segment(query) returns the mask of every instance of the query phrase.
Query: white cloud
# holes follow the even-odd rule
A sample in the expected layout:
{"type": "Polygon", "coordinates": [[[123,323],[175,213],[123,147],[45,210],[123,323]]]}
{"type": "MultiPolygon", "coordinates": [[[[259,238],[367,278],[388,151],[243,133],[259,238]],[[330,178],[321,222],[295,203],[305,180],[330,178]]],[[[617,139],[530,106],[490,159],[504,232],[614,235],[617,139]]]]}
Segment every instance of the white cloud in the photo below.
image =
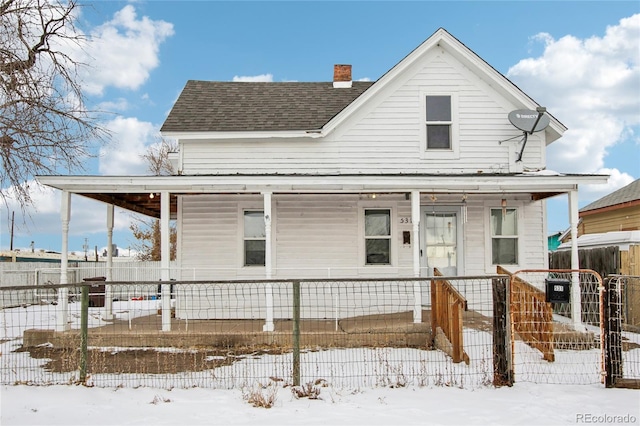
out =
{"type": "Polygon", "coordinates": [[[604,168],[597,171],[598,174],[605,174],[610,176],[608,181],[606,184],[594,185],[587,185],[580,187],[581,197],[590,201],[594,201],[613,192],[618,189],[627,185],[635,180],[635,178],[626,173],[622,173],[618,170],[614,168],[604,168]]]}
{"type": "Polygon", "coordinates": [[[109,101],[105,101],[98,104],[96,108],[97,110],[106,112],[125,111],[129,108],[129,104],[127,100],[123,98],[119,98],[109,101]]]}
{"type": "Polygon", "coordinates": [[[148,174],[147,165],[142,156],[146,151],[148,146],[156,142],[159,137],[159,131],[152,123],[139,121],[137,118],[125,118],[119,117],[103,125],[112,133],[111,142],[100,150],[100,159],[99,172],[103,175],[135,175],[148,174]]]}
{"type": "MultiPolygon", "coordinates": [[[[547,156],[549,169],[574,173],[599,173],[605,165],[605,159],[612,147],[621,142],[634,136],[634,127],[640,125],[640,52],[640,13],[621,20],[617,25],[608,27],[604,35],[581,39],[568,35],[557,40],[547,33],[536,34],[534,40],[544,43],[544,52],[538,57],[525,59],[510,68],[507,75],[517,85],[545,106],[569,128],[562,138],[548,147],[547,156]]],[[[612,179],[608,185],[610,189],[617,189],[616,184],[628,183],[630,176],[611,167],[612,179]]]]}
{"type": "Polygon", "coordinates": [[[115,14],[113,19],[94,29],[89,36],[89,43],[86,50],[91,57],[84,61],[90,65],[84,78],[83,86],[88,94],[101,95],[107,86],[128,89],[137,89],[146,81],[151,71],[159,65],[159,47],[164,40],[174,34],[173,24],[163,21],[155,21],[145,16],[138,19],[135,8],[131,5],[127,5],[115,14]]]}
{"type": "Polygon", "coordinates": [[[232,81],[237,82],[273,82],[273,75],[269,73],[270,74],[264,74],[253,76],[234,76],[232,80],[232,81]]]}

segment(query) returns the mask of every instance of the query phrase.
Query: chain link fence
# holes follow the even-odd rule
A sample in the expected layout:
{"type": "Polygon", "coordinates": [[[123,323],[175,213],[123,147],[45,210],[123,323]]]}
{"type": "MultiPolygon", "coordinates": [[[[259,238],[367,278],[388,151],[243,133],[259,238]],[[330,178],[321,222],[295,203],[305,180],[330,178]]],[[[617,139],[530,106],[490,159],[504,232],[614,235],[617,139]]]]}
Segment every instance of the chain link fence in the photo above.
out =
{"type": "Polygon", "coordinates": [[[511,298],[512,312],[512,327],[515,333],[514,346],[514,367],[515,381],[556,384],[566,383],[575,384],[594,384],[602,382],[603,353],[601,345],[601,300],[603,292],[602,280],[596,272],[588,270],[524,270],[513,273],[511,298]],[[560,295],[559,299],[553,299],[554,286],[560,295]],[[562,294],[568,298],[563,300],[562,294]]]}
{"type": "Polygon", "coordinates": [[[38,303],[24,302],[24,292],[36,289],[24,286],[0,288],[4,309],[0,310],[1,371],[2,383],[56,384],[81,382],[95,386],[137,386],[234,388],[275,381],[286,384],[322,381],[337,387],[432,385],[471,387],[490,385],[493,381],[491,277],[453,277],[448,280],[466,299],[466,309],[462,315],[462,343],[469,362],[454,362],[447,352],[447,338],[436,340],[431,328],[431,280],[422,279],[258,281],[212,282],[90,282],[64,285],[36,286],[40,296],[38,303]],[[86,329],[86,350],[82,349],[83,329],[86,329]],[[86,292],[86,304],[82,303],[82,289],[86,292]],[[295,287],[300,286],[297,301],[295,287]]]}
{"type": "MultiPolygon", "coordinates": [[[[602,315],[594,293],[583,299],[577,330],[568,307],[551,302],[550,336],[554,359],[545,359],[544,351],[535,347],[513,322],[517,293],[507,275],[469,277],[444,277],[417,279],[198,281],[178,281],[108,282],[95,280],[67,285],[0,287],[3,308],[0,313],[0,377],[3,384],[48,384],[83,383],[91,386],[244,388],[273,382],[285,385],[317,382],[340,388],[388,386],[453,386],[471,388],[520,382],[586,384],[601,383],[603,365],[600,327],[591,323],[602,315]],[[447,311],[435,298],[446,287],[446,300],[454,295],[457,309],[447,311]],[[37,288],[38,300],[24,296],[37,288]]],[[[628,328],[623,336],[624,376],[637,374],[638,329],[628,328]]],[[[565,279],[556,271],[518,273],[518,277],[544,293],[545,278],[565,279]]],[[[600,291],[592,276],[579,274],[585,289],[600,291]]],[[[534,309],[522,304],[518,321],[525,322],[534,309]]]]}

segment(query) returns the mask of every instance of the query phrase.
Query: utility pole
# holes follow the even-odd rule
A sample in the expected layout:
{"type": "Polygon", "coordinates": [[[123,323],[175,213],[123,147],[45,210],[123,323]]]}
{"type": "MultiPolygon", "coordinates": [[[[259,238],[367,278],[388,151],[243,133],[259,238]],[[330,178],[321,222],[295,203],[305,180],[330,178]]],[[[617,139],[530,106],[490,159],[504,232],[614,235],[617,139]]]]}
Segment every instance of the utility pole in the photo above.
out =
{"type": "Polygon", "coordinates": [[[84,252],[84,256],[86,262],[88,260],[87,253],[88,247],[89,249],[88,242],[88,238],[85,238],[85,242],[83,246],[84,252]]]}
{"type": "Polygon", "coordinates": [[[13,245],[14,231],[14,227],[15,211],[12,211],[11,229],[10,234],[10,251],[13,251],[13,245]]]}

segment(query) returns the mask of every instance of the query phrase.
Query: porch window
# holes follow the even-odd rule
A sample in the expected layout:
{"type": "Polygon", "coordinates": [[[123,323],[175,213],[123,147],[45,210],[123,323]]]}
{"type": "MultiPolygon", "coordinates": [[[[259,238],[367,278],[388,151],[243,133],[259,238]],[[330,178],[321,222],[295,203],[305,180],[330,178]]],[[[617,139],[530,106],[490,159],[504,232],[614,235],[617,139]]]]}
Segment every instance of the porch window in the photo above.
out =
{"type": "Polygon", "coordinates": [[[518,264],[518,236],[517,213],[517,209],[511,208],[496,208],[491,210],[491,224],[492,246],[492,262],[494,265],[503,264],[518,264]]]}
{"type": "Polygon", "coordinates": [[[265,266],[266,238],[266,234],[264,218],[264,211],[244,211],[244,266],[265,266]]]}
{"type": "Polygon", "coordinates": [[[427,150],[452,150],[452,117],[451,96],[445,95],[426,95],[426,128],[427,150]]]}
{"type": "Polygon", "coordinates": [[[391,254],[391,211],[388,209],[367,209],[365,212],[365,262],[367,265],[390,264],[391,254]]]}

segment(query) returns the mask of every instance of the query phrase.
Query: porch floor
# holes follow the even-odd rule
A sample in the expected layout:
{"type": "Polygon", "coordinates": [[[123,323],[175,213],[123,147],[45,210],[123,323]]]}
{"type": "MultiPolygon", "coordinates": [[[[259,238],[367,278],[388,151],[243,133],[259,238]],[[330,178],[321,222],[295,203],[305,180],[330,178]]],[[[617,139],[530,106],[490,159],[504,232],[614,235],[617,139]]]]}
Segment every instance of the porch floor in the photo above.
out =
{"type": "MultiPolygon", "coordinates": [[[[263,332],[264,319],[243,319],[187,320],[171,318],[171,331],[162,331],[161,314],[137,317],[127,321],[117,320],[98,327],[90,328],[88,332],[88,345],[95,347],[166,347],[189,348],[224,347],[272,347],[291,348],[293,339],[293,321],[289,319],[274,319],[274,332],[263,332]]],[[[362,316],[340,319],[300,319],[300,347],[313,348],[381,346],[427,348],[431,347],[430,310],[422,310],[422,323],[413,323],[413,312],[362,316]]],[[[78,347],[80,334],[78,329],[61,332],[50,330],[25,330],[23,347],[32,347],[48,342],[55,347],[78,347]]]]}

